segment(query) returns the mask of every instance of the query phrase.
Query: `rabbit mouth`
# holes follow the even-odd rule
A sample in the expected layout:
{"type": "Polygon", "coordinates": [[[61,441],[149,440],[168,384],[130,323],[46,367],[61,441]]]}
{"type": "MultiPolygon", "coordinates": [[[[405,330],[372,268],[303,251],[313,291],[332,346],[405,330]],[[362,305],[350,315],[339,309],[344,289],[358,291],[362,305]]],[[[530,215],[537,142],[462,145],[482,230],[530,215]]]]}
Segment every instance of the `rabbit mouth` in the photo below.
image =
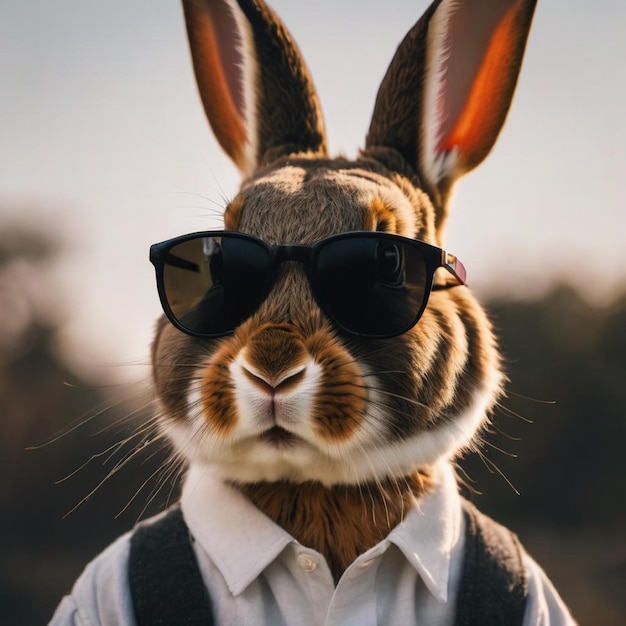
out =
{"type": "Polygon", "coordinates": [[[295,445],[303,441],[301,438],[279,426],[274,426],[260,434],[260,438],[261,440],[270,444],[278,448],[290,447],[290,446],[295,445]]]}

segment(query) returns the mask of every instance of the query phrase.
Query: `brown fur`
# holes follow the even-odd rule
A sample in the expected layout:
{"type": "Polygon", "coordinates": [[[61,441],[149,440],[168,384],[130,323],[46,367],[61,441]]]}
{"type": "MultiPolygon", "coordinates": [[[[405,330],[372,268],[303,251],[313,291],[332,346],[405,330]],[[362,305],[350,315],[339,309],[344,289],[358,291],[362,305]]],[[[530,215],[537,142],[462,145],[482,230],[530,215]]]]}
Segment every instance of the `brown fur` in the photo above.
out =
{"type": "Polygon", "coordinates": [[[325,557],[336,582],[355,559],[385,538],[393,528],[399,524],[418,498],[430,489],[430,478],[427,470],[412,476],[375,485],[371,484],[360,486],[336,486],[329,489],[315,483],[294,484],[290,483],[260,483],[239,485],[239,487],[262,512],[285,530],[301,544],[317,551],[325,557]]]}
{"type": "Polygon", "coordinates": [[[243,210],[243,198],[237,197],[230,202],[226,208],[224,215],[224,225],[226,230],[237,230],[239,224],[242,208],[243,210]]]}
{"type": "Polygon", "coordinates": [[[395,233],[399,230],[396,223],[396,214],[392,207],[386,205],[384,201],[378,198],[374,198],[369,204],[369,209],[364,226],[364,230],[378,231],[385,232],[395,233]]]}
{"type": "Polygon", "coordinates": [[[237,413],[233,410],[234,402],[234,390],[227,367],[236,357],[237,347],[234,342],[223,342],[215,353],[200,372],[201,405],[206,414],[211,416],[211,427],[214,432],[222,437],[226,437],[237,422],[237,413]]]}
{"type": "Polygon", "coordinates": [[[313,417],[318,434],[326,441],[335,442],[349,440],[361,424],[366,408],[367,392],[358,366],[350,355],[336,339],[329,337],[327,332],[313,334],[306,342],[307,349],[316,362],[322,366],[324,374],[321,383],[322,393],[318,394],[313,410],[313,417]]]}

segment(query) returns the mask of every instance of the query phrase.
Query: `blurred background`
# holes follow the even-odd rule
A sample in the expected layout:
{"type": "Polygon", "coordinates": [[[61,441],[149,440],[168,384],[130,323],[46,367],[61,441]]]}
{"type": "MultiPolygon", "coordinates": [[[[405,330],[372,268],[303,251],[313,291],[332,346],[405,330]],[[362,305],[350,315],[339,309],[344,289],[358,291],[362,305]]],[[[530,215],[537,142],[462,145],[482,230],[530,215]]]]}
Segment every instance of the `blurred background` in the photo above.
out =
{"type": "MultiPolygon", "coordinates": [[[[164,451],[142,443],[149,438],[150,400],[147,388],[150,334],[160,310],[147,253],[150,244],[179,234],[219,226],[221,209],[238,188],[238,174],[213,140],[196,95],[179,2],[146,0],[87,3],[77,0],[31,0],[27,3],[0,2],[0,493],[5,512],[0,518],[0,623],[24,625],[45,623],[87,561],[119,534],[177,497],[176,472],[163,465],[164,451]]],[[[470,282],[491,313],[502,340],[511,385],[488,446],[462,463],[479,507],[516,530],[530,552],[542,564],[581,624],[626,624],[626,501],[624,497],[626,428],[626,254],[622,188],[626,161],[626,38],[626,4],[618,0],[580,1],[539,2],[516,97],[507,124],[490,158],[458,186],[446,244],[468,267],[470,282]]],[[[428,4],[424,1],[321,0],[314,3],[271,2],[297,39],[320,91],[332,149],[353,155],[364,140],[377,88],[399,41],[428,4]]]]}

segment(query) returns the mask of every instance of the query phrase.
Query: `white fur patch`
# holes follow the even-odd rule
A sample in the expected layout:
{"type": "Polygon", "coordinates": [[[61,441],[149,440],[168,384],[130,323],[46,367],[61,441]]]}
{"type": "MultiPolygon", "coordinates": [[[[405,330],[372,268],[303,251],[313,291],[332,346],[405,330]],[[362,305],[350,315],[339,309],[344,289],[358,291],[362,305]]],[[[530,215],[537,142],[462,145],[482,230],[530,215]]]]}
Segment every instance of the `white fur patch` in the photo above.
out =
{"type": "Polygon", "coordinates": [[[418,468],[432,464],[441,459],[447,459],[468,446],[485,419],[485,412],[492,394],[476,393],[472,404],[466,412],[430,430],[420,432],[407,439],[387,445],[376,444],[362,451],[358,458],[350,459],[350,471],[342,482],[361,482],[365,480],[378,480],[388,477],[395,477],[408,475],[418,468]]]}
{"type": "MultiPolygon", "coordinates": [[[[198,461],[210,464],[223,479],[244,482],[288,480],[295,482],[318,481],[327,486],[335,484],[355,484],[410,474],[419,468],[453,456],[460,450],[470,445],[476,433],[485,420],[485,414],[493,396],[493,389],[486,389],[475,394],[472,404],[466,412],[431,430],[422,431],[405,440],[387,444],[382,441],[385,419],[381,409],[371,409],[359,434],[343,444],[330,444],[317,441],[308,419],[302,419],[297,426],[290,424],[287,429],[301,438],[300,442],[278,449],[254,436],[252,424],[258,416],[250,415],[241,419],[248,424],[244,428],[238,423],[235,434],[229,439],[213,436],[196,402],[196,392],[190,392],[190,411],[187,424],[171,423],[164,429],[179,452],[193,462],[198,461]]],[[[265,429],[256,426],[257,435],[265,429]]]]}
{"type": "MultiPolygon", "coordinates": [[[[307,439],[313,437],[310,416],[321,376],[321,367],[310,358],[304,367],[304,376],[296,387],[285,392],[279,391],[272,395],[259,389],[242,370],[246,369],[255,374],[241,352],[228,368],[234,385],[237,409],[239,417],[236,436],[242,438],[256,435],[274,426],[279,426],[300,437],[307,439]]],[[[302,367],[285,374],[285,378],[298,371],[302,371],[302,367]]]]}
{"type": "Polygon", "coordinates": [[[490,395],[478,393],[468,411],[432,430],[421,432],[406,440],[381,446],[380,437],[358,446],[335,445],[322,448],[305,441],[278,453],[262,442],[250,441],[245,445],[234,445],[230,454],[217,454],[205,455],[193,459],[212,463],[219,475],[225,479],[246,482],[288,480],[293,482],[318,481],[327,486],[335,484],[355,484],[408,475],[417,469],[451,457],[460,450],[468,446],[485,418],[486,401],[490,400],[490,395]]]}
{"type": "Polygon", "coordinates": [[[243,75],[243,81],[240,86],[243,92],[244,108],[244,116],[247,138],[247,142],[244,148],[244,161],[240,166],[244,176],[250,175],[255,169],[257,162],[258,140],[258,126],[256,109],[257,95],[259,88],[258,80],[259,72],[252,30],[248,21],[243,13],[234,0],[225,0],[237,25],[239,38],[235,43],[238,53],[241,59],[240,67],[243,75]]]}
{"type": "Polygon", "coordinates": [[[421,160],[422,169],[430,183],[436,187],[443,179],[450,177],[455,171],[458,163],[458,150],[453,150],[448,153],[442,153],[437,149],[442,139],[441,132],[445,117],[446,68],[451,46],[448,26],[453,13],[458,9],[459,0],[444,0],[437,9],[430,22],[427,41],[425,82],[423,106],[421,160]]]}

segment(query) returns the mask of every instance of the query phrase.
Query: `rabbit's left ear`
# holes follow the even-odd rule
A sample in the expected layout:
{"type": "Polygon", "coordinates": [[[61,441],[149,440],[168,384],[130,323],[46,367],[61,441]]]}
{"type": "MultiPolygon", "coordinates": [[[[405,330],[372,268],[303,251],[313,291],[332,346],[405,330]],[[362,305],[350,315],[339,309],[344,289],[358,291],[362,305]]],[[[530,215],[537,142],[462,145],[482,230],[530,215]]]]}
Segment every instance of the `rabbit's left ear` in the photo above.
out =
{"type": "Polygon", "coordinates": [[[182,0],[195,73],[204,108],[217,139],[244,176],[249,175],[264,159],[295,152],[309,151],[320,156],[327,156],[324,124],[318,100],[310,75],[292,38],[280,20],[262,0],[182,0]]]}
{"type": "Polygon", "coordinates": [[[445,196],[456,179],[479,164],[490,151],[505,120],[517,81],[536,0],[436,0],[401,43],[381,85],[365,147],[390,147],[400,152],[424,180],[430,191],[445,196]]]}

